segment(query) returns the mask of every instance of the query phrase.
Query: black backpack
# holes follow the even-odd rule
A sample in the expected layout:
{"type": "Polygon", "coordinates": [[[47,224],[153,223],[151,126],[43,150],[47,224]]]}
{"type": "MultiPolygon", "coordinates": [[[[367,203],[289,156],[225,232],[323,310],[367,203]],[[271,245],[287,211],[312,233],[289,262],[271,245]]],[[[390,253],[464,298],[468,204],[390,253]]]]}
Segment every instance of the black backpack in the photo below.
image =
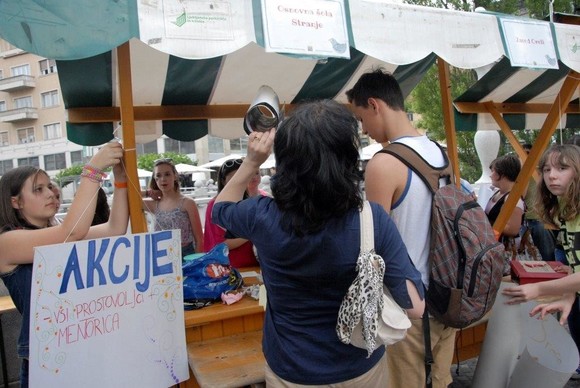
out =
{"type": "Polygon", "coordinates": [[[392,143],[380,151],[394,156],[414,171],[433,193],[431,217],[431,232],[429,262],[429,285],[426,295],[426,304],[429,312],[445,325],[456,328],[464,328],[481,319],[493,306],[501,282],[504,266],[504,247],[496,239],[486,214],[473,197],[465,193],[453,183],[451,166],[444,150],[437,144],[445,160],[444,166],[439,168],[432,167],[413,149],[401,143],[392,143]],[[440,187],[440,178],[444,178],[446,183],[440,187]]]}

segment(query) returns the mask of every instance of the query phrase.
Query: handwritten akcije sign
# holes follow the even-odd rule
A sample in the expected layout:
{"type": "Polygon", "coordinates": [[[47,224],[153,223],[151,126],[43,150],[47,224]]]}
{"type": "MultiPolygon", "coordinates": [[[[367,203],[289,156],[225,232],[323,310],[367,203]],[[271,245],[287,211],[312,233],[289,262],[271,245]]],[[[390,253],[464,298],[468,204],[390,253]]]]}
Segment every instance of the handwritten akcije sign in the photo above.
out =
{"type": "Polygon", "coordinates": [[[262,13],[263,17],[265,49],[269,52],[282,52],[302,55],[328,57],[350,58],[350,46],[346,24],[346,20],[343,0],[262,0],[262,13]]]}
{"type": "Polygon", "coordinates": [[[189,378],[184,323],[180,238],[179,230],[121,236],[39,247],[35,250],[32,288],[30,326],[30,386],[127,387],[169,387],[189,378]]]}

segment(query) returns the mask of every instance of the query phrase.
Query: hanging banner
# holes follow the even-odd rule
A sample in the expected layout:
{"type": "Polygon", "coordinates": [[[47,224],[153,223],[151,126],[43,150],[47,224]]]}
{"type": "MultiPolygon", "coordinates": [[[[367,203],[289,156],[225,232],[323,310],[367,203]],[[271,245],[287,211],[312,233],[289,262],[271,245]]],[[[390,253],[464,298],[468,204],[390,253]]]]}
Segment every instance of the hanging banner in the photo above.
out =
{"type": "Polygon", "coordinates": [[[30,329],[30,354],[29,361],[31,386],[104,387],[170,387],[189,378],[183,309],[180,230],[121,236],[39,247],[35,251],[31,300],[30,329]]]}
{"type": "Polygon", "coordinates": [[[254,21],[251,1],[211,0],[198,0],[194,1],[176,0],[137,0],[139,27],[139,39],[149,46],[166,53],[185,58],[196,59],[211,58],[235,51],[256,40],[254,29],[254,21]]]}
{"type": "Polygon", "coordinates": [[[500,17],[499,19],[504,45],[512,66],[517,67],[539,68],[546,69],[558,69],[558,58],[556,52],[555,45],[550,26],[547,22],[500,17]]]}
{"type": "Polygon", "coordinates": [[[349,41],[343,0],[262,0],[262,11],[264,31],[265,48],[267,52],[287,53],[312,56],[350,58],[349,41]]]}

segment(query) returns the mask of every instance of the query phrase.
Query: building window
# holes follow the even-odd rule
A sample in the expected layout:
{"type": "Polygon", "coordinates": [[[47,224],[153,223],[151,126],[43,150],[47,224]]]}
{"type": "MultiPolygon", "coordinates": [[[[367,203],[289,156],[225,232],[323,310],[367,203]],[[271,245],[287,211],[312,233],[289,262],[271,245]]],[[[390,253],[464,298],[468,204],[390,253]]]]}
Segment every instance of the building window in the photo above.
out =
{"type": "Polygon", "coordinates": [[[137,154],[139,155],[152,154],[156,154],[158,153],[157,142],[155,139],[154,141],[144,144],[136,144],[137,154]]]}
{"type": "Polygon", "coordinates": [[[83,162],[82,151],[73,151],[70,153],[71,157],[71,164],[74,165],[83,164],[83,162]]]}
{"type": "Polygon", "coordinates": [[[41,74],[45,75],[58,72],[57,71],[56,62],[54,59],[47,59],[39,61],[40,69],[41,74]]]}
{"type": "Polygon", "coordinates": [[[15,98],[14,101],[14,109],[26,108],[27,107],[32,107],[32,98],[31,96],[27,96],[25,97],[15,98]]]}
{"type": "Polygon", "coordinates": [[[0,175],[3,175],[8,171],[14,168],[12,160],[2,160],[4,161],[0,161],[0,175]]]}
{"type": "Polygon", "coordinates": [[[35,142],[34,130],[35,129],[31,127],[29,128],[20,129],[17,131],[18,139],[18,143],[21,144],[31,143],[35,142]]]}
{"type": "Polygon", "coordinates": [[[18,166],[31,166],[39,168],[39,158],[37,157],[30,157],[26,158],[19,158],[18,161],[18,166]]]}
{"type": "Polygon", "coordinates": [[[11,68],[11,72],[13,77],[23,75],[31,75],[30,66],[29,64],[25,64],[27,65],[22,65],[14,67],[11,68]]]}
{"type": "Polygon", "coordinates": [[[245,137],[244,138],[234,139],[230,140],[230,149],[233,151],[242,152],[246,152],[247,150],[247,145],[248,139],[249,138],[245,137]]]}
{"type": "Polygon", "coordinates": [[[66,161],[64,152],[59,154],[44,155],[44,162],[45,170],[58,170],[65,169],[66,167],[66,161]]]}
{"type": "Polygon", "coordinates": [[[61,128],[61,124],[59,123],[54,123],[50,124],[44,125],[43,129],[44,139],[47,140],[53,139],[57,139],[62,137],[61,128]]]}
{"type": "Polygon", "coordinates": [[[215,137],[214,137],[210,135],[208,137],[208,149],[209,153],[224,153],[224,144],[223,139],[215,137]]]}
{"type": "Polygon", "coordinates": [[[193,141],[183,142],[185,141],[180,141],[179,143],[180,151],[181,153],[186,154],[194,154],[195,152],[195,142],[193,141]]]}
{"type": "Polygon", "coordinates": [[[8,146],[9,144],[9,140],[8,133],[7,131],[5,132],[0,132],[0,146],[8,146]]]}
{"type": "Polygon", "coordinates": [[[43,108],[47,108],[57,106],[59,105],[59,97],[58,92],[57,90],[53,90],[45,93],[41,93],[42,105],[43,108]]]}
{"type": "Polygon", "coordinates": [[[164,138],[165,148],[165,152],[172,152],[179,153],[179,146],[178,141],[170,138],[166,138],[165,140],[164,138]]]}
{"type": "Polygon", "coordinates": [[[165,152],[174,152],[180,154],[188,154],[195,153],[195,146],[194,142],[183,142],[169,138],[164,139],[165,143],[165,152]]]}
{"type": "Polygon", "coordinates": [[[6,111],[6,102],[4,101],[0,101],[0,112],[6,111]]]}

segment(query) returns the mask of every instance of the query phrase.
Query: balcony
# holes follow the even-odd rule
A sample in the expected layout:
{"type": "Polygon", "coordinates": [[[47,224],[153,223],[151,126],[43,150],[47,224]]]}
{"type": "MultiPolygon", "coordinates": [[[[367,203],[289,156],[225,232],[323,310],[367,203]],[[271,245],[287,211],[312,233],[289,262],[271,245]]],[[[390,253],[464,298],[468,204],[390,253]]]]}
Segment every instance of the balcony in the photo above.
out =
{"type": "Polygon", "coordinates": [[[18,109],[8,110],[0,112],[0,122],[16,122],[26,120],[33,120],[38,119],[38,115],[37,108],[29,107],[24,107],[18,109]]]}
{"type": "Polygon", "coordinates": [[[21,75],[17,76],[0,79],[0,92],[11,92],[23,89],[34,88],[36,84],[34,77],[29,75],[21,75]]]}

